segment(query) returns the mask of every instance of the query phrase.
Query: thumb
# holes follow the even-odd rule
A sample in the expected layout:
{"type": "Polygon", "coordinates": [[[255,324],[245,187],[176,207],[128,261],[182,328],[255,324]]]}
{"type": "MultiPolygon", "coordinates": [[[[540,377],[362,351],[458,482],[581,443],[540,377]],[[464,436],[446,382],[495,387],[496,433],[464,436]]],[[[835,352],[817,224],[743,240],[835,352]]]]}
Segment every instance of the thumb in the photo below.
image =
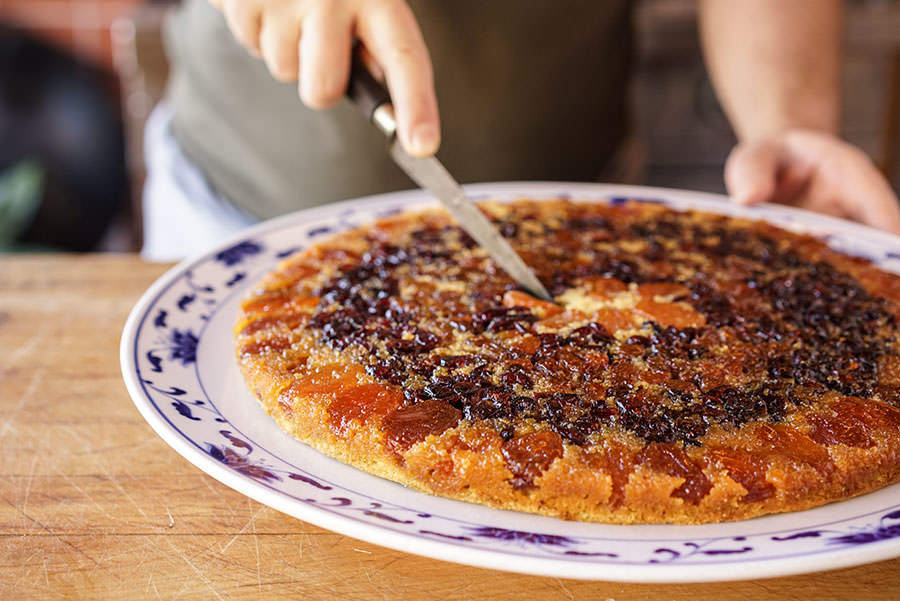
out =
{"type": "Polygon", "coordinates": [[[727,190],[733,201],[743,205],[751,205],[758,204],[772,200],[775,194],[779,163],[779,150],[777,146],[770,142],[739,143],[730,153],[726,162],[724,176],[727,190]]]}

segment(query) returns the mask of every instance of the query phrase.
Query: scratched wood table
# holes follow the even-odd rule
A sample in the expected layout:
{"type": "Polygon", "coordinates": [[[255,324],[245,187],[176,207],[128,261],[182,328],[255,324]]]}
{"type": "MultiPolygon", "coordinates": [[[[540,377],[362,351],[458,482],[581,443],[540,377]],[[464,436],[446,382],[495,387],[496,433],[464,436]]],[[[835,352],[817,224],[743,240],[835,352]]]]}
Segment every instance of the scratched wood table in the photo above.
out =
{"type": "Polygon", "coordinates": [[[127,394],[118,369],[118,341],[127,313],[141,294],[167,267],[145,263],[134,256],[45,256],[0,258],[0,497],[0,599],[260,599],[527,599],[674,600],[899,599],[900,559],[820,574],[759,581],[700,585],[646,585],[574,581],[511,574],[456,565],[394,551],[323,530],[259,504],[217,482],[189,464],[160,440],[138,414],[127,394]]]}

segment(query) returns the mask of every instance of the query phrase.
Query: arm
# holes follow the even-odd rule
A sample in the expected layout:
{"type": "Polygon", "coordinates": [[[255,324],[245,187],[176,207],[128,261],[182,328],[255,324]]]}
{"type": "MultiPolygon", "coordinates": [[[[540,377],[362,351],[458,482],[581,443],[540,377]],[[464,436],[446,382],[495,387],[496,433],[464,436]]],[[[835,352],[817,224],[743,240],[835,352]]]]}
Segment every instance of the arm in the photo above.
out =
{"type": "Polygon", "coordinates": [[[700,7],[701,37],[709,72],[723,106],[741,141],[759,140],[796,127],[837,134],[840,110],[839,85],[843,13],[841,0],[702,0],[700,7]]]}
{"type": "Polygon", "coordinates": [[[843,15],[841,0],[701,0],[700,25],[702,42],[710,75],[719,98],[740,140],[726,162],[725,181],[733,200],[745,204],[777,202],[853,219],[900,234],[900,207],[889,185],[863,152],[838,138],[840,115],[840,75],[843,15]]]}

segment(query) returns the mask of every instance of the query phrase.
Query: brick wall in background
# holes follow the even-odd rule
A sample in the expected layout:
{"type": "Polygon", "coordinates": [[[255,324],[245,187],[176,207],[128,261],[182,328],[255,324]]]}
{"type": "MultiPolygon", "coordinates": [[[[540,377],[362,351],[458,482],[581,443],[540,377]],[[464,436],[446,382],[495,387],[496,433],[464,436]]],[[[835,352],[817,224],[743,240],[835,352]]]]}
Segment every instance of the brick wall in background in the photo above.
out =
{"type": "Polygon", "coordinates": [[[42,38],[69,50],[79,56],[104,68],[112,69],[110,26],[117,18],[131,13],[142,0],[0,0],[0,21],[20,27],[42,38]]]}

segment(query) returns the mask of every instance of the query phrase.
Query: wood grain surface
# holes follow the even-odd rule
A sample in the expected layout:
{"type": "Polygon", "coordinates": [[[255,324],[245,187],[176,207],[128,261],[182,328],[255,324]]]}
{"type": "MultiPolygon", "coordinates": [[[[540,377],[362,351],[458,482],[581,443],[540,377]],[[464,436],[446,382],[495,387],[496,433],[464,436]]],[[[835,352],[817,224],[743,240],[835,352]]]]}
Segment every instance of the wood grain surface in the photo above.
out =
{"type": "Polygon", "coordinates": [[[0,258],[0,588],[0,600],[91,599],[295,599],[299,600],[448,599],[555,599],[731,601],[735,600],[850,599],[895,600],[900,598],[900,559],[832,572],[769,580],[698,585],[646,585],[575,581],[519,575],[461,566],[398,552],[328,532],[254,502],[200,472],[161,441],[139,415],[125,391],[118,365],[119,337],[128,311],[147,287],[167,267],[144,263],[134,256],[45,256],[0,258]]]}

